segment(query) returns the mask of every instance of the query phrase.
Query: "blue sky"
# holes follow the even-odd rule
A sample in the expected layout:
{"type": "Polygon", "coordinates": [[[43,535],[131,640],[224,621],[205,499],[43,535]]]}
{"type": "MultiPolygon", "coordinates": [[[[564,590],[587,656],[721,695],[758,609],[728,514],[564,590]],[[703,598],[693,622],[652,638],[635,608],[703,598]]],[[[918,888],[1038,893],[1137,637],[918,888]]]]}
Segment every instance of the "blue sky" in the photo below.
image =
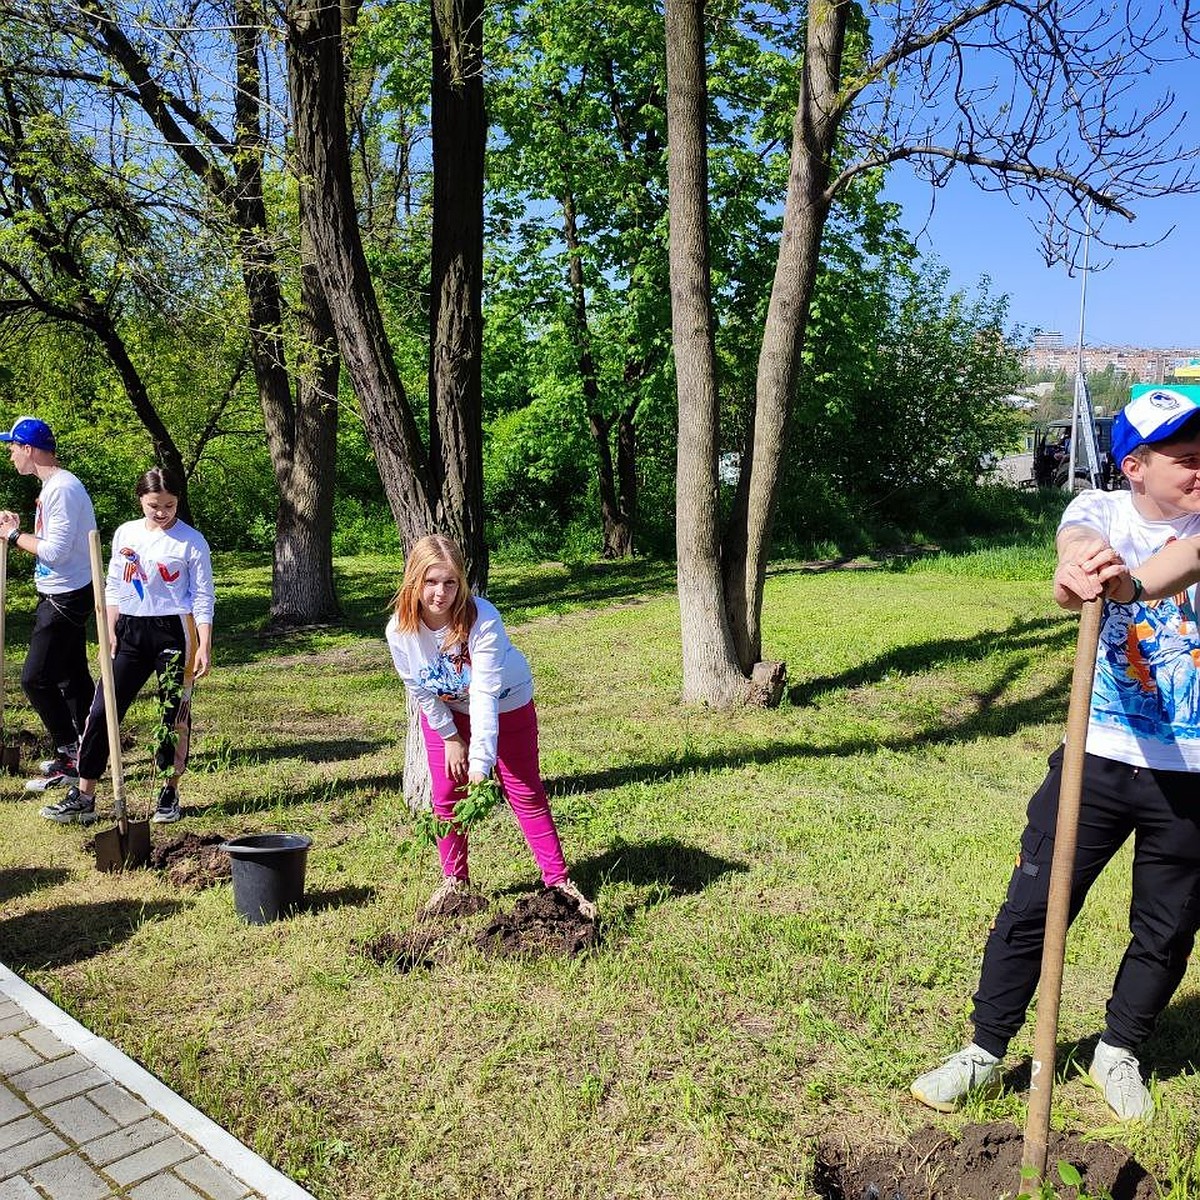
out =
{"type": "MultiPolygon", "coordinates": [[[[1009,294],[1011,320],[1024,326],[1061,331],[1067,344],[1075,344],[1079,329],[1080,281],[1062,265],[1046,266],[1034,225],[1041,213],[1031,202],[1019,207],[1002,194],[980,192],[963,173],[934,195],[935,206],[930,213],[931,188],[900,165],[892,169],[885,195],[903,206],[903,223],[924,253],[934,253],[950,269],[952,286],[970,288],[986,273],[995,291],[1009,294]]],[[[1087,289],[1085,340],[1090,344],[1126,344],[1151,347],[1200,349],[1200,194],[1140,201],[1135,222],[1115,221],[1114,226],[1130,241],[1153,241],[1175,226],[1160,246],[1111,252],[1093,244],[1093,261],[1111,259],[1109,267],[1091,272],[1087,289]]]]}

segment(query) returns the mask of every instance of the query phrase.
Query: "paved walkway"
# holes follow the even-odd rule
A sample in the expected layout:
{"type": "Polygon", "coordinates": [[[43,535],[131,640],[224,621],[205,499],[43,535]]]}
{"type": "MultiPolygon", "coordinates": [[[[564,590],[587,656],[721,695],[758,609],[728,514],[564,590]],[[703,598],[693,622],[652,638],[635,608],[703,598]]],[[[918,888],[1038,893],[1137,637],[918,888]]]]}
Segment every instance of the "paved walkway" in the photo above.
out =
{"type": "Polygon", "coordinates": [[[0,963],[0,1200],[312,1200],[311,1196],[105,1040],[94,1035],[0,963]]]}

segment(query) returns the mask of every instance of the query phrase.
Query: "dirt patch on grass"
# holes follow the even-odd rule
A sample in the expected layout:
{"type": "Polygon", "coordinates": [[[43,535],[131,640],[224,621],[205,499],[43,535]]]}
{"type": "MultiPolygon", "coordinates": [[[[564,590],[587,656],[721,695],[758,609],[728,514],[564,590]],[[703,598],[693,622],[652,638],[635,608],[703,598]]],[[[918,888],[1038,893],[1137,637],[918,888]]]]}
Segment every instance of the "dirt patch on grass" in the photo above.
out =
{"type": "Polygon", "coordinates": [[[354,950],[378,965],[392,968],[404,973],[417,969],[428,969],[436,965],[436,956],[432,953],[446,937],[445,933],[425,928],[406,934],[387,932],[354,946],[354,950]]]}
{"type": "Polygon", "coordinates": [[[218,848],[227,840],[223,835],[189,833],[152,847],[151,867],[163,872],[172,883],[179,887],[197,891],[231,879],[230,857],[218,848]]]}
{"type": "Polygon", "coordinates": [[[548,889],[518,901],[512,912],[499,914],[475,937],[475,944],[484,954],[495,957],[535,956],[547,954],[575,955],[598,944],[599,931],[597,922],[583,918],[573,902],[554,889],[548,889]]]}
{"type": "MultiPolygon", "coordinates": [[[[957,1141],[939,1129],[928,1127],[915,1133],[909,1142],[896,1146],[875,1146],[856,1151],[842,1144],[823,1143],[818,1151],[813,1184],[822,1200],[989,1200],[1031,1189],[1029,1184],[1021,1184],[1020,1169],[1023,1153],[1023,1132],[1008,1121],[966,1127],[957,1141]]],[[[1088,1196],[1106,1195],[1115,1200],[1153,1200],[1159,1193],[1152,1178],[1124,1149],[1099,1142],[1085,1142],[1078,1134],[1051,1134],[1048,1155],[1048,1174],[1063,1200],[1075,1200],[1077,1189],[1060,1184],[1057,1163],[1070,1163],[1082,1178],[1080,1191],[1088,1196]]]]}

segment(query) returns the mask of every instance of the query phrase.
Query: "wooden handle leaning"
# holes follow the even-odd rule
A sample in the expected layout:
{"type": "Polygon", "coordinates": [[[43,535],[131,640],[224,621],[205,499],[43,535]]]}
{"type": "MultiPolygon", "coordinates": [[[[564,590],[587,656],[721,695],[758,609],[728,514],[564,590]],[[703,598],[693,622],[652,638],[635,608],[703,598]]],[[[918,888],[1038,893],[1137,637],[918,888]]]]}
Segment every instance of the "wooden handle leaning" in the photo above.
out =
{"type": "Polygon", "coordinates": [[[99,531],[93,530],[89,532],[89,546],[99,648],[99,659],[109,744],[109,754],[114,806],[119,830],[123,836],[128,830],[125,802],[123,766],[121,754],[119,723],[112,660],[112,650],[107,621],[107,607],[105,594],[106,574],[101,555],[99,531]]]}
{"type": "Polygon", "coordinates": [[[1022,1179],[1019,1191],[1030,1192],[1045,1177],[1065,948],[1074,868],[1088,724],[1103,605],[1102,598],[1084,603],[1078,634],[1061,771],[1060,789],[1039,988],[1032,1069],[1022,1168],[1036,1171],[1036,1180],[1022,1179]]]}

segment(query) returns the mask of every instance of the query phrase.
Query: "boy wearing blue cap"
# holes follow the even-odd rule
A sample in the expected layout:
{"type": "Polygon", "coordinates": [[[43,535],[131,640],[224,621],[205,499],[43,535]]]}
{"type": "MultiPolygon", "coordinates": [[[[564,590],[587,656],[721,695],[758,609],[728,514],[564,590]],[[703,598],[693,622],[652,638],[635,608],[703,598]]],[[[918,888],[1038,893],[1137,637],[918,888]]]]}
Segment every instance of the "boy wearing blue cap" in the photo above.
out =
{"type": "MultiPolygon", "coordinates": [[[[1163,570],[1155,555],[1180,563],[1176,540],[1200,536],[1200,405],[1182,392],[1159,387],[1133,400],[1113,421],[1112,452],[1129,484],[1129,491],[1088,491],[1074,498],[1063,513],[1057,538],[1058,563],[1053,582],[1055,603],[1070,610],[1107,591],[1092,694],[1070,912],[1074,918],[1098,874],[1131,834],[1135,834],[1130,915],[1131,941],[1118,971],[1089,1073],[1119,1119],[1148,1120],[1155,1110],[1135,1053],[1182,980],[1200,921],[1200,804],[1195,803],[1200,760],[1200,645],[1195,598],[1189,591],[1167,592],[1183,573],[1163,570]],[[1142,566],[1152,590],[1135,575],[1142,566]]],[[[912,1096],[939,1111],[951,1111],[970,1091],[999,1089],[1001,1059],[1022,1024],[1039,979],[1061,773],[1061,747],[1049,757],[1050,772],[1028,806],[1028,821],[1007,896],[988,934],[974,1006],[972,1042],[912,1083],[912,1096]]]]}
{"type": "Polygon", "coordinates": [[[35,556],[34,581],[38,596],[35,619],[21,680],[25,694],[45,726],[56,751],[54,757],[42,763],[42,774],[26,784],[27,790],[39,792],[77,779],[76,758],[78,743],[95,690],[87,660],[86,625],[94,606],[87,535],[96,525],[92,503],[80,480],[57,463],[55,438],[48,424],[34,417],[20,417],[9,432],[0,432],[0,442],[8,443],[11,462],[20,475],[34,475],[42,482],[32,532],[21,531],[19,514],[11,511],[0,511],[0,538],[35,556]]]}

